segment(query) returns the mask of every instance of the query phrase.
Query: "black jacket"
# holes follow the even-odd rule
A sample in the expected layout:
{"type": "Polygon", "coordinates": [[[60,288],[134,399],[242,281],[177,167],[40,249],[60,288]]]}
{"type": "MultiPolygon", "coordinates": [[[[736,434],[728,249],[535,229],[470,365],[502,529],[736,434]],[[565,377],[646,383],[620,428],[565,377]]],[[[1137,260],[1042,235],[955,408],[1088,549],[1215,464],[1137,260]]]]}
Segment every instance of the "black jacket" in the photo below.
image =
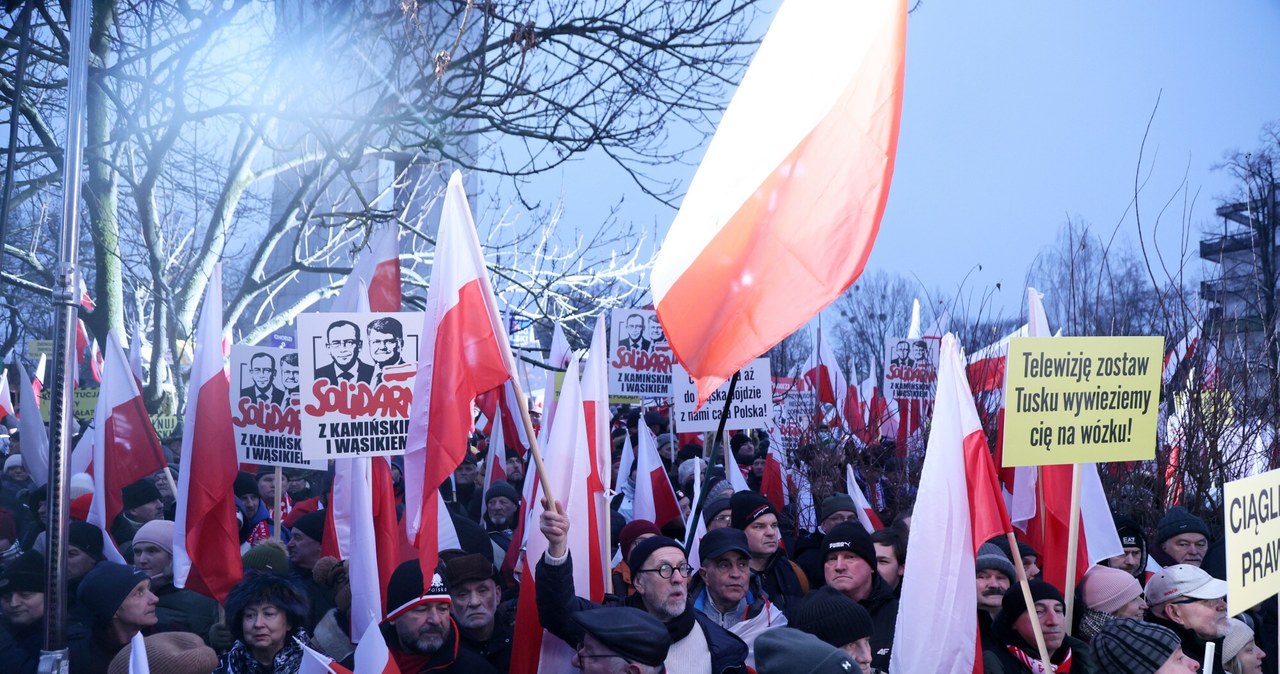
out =
{"type": "MultiPolygon", "coordinates": [[[[1023,674],[1030,671],[1002,644],[998,644],[996,648],[982,651],[983,674],[1023,674]]],[[[1101,674],[1097,668],[1087,644],[1070,636],[1065,636],[1063,646],[1071,647],[1072,657],[1071,674],[1101,674]]],[[[1035,657],[1035,647],[1031,647],[1028,652],[1030,656],[1035,657]]],[[[1057,657],[1057,652],[1051,659],[1057,657]]],[[[1060,646],[1059,653],[1063,652],[1060,646]]]]}
{"type": "Polygon", "coordinates": [[[763,570],[759,572],[752,571],[752,577],[758,579],[760,586],[774,604],[785,611],[794,599],[798,599],[806,594],[809,588],[807,580],[802,581],[786,552],[780,547],[768,560],[763,570]]]}
{"type": "Polygon", "coordinates": [[[797,543],[793,560],[798,565],[808,578],[810,589],[816,589],[826,584],[823,570],[825,554],[825,550],[823,546],[825,535],[820,529],[800,539],[797,543]]]}
{"type": "Polygon", "coordinates": [[[13,674],[36,674],[46,631],[44,621],[38,621],[30,625],[20,626],[11,625],[8,620],[0,619],[0,662],[4,662],[4,670],[13,674]]]}
{"type": "MultiPolygon", "coordinates": [[[[544,628],[568,644],[579,644],[583,638],[583,631],[570,618],[571,614],[578,611],[600,608],[600,604],[575,596],[573,590],[572,559],[568,558],[563,565],[548,565],[544,559],[538,560],[536,572],[536,593],[539,616],[544,628]]],[[[742,639],[717,625],[701,612],[686,608],[693,613],[698,628],[702,629],[710,652],[713,674],[745,674],[748,670],[745,663],[749,648],[742,639]]],[[[644,609],[639,594],[628,599],[624,604],[644,609]]]]}
{"type": "Polygon", "coordinates": [[[888,672],[899,606],[899,601],[893,589],[872,569],[872,589],[867,599],[859,602],[868,612],[872,618],[873,632],[870,643],[872,650],[872,669],[888,672]]]}

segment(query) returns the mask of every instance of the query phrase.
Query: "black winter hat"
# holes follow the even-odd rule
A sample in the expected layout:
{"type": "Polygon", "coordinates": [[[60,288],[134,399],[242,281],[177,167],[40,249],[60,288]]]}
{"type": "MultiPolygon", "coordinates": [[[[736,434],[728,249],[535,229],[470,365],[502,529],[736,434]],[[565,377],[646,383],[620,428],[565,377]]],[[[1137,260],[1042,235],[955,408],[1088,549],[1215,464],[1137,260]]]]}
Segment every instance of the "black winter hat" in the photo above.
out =
{"type": "Polygon", "coordinates": [[[88,572],[81,581],[76,593],[78,600],[96,620],[105,622],[112,619],[121,605],[138,584],[149,579],[147,575],[128,566],[113,562],[101,562],[88,572]]]}
{"type": "Polygon", "coordinates": [[[815,636],[790,627],[778,627],[767,630],[758,637],[754,646],[757,670],[761,674],[848,674],[861,670],[844,651],[825,643],[815,636]]]}
{"type": "Polygon", "coordinates": [[[873,625],[869,612],[859,604],[830,586],[823,586],[807,595],[788,611],[788,622],[789,626],[813,635],[830,645],[839,648],[863,638],[872,637],[873,625]]]}
{"type": "Polygon", "coordinates": [[[1122,547],[1138,547],[1145,550],[1146,546],[1144,536],[1141,527],[1132,519],[1124,515],[1114,515],[1114,521],[1116,528],[1122,547]]]}
{"type": "Polygon", "coordinates": [[[707,502],[702,511],[702,516],[708,527],[715,516],[726,510],[730,510],[730,503],[731,499],[726,497],[718,497],[707,502]]]}
{"type": "Polygon", "coordinates": [[[451,598],[442,574],[438,571],[433,574],[431,585],[427,587],[419,560],[412,559],[398,565],[388,583],[387,594],[387,613],[385,621],[394,620],[418,605],[433,602],[450,602],[451,598]]]}
{"type": "Polygon", "coordinates": [[[46,589],[46,562],[43,555],[35,551],[28,551],[13,562],[9,566],[0,577],[0,595],[15,592],[35,592],[44,593],[46,589]]]}
{"type": "Polygon", "coordinates": [[[508,499],[514,504],[519,505],[521,498],[512,485],[504,480],[500,480],[489,487],[484,496],[486,502],[496,497],[502,497],[508,499]]]}
{"type": "Polygon", "coordinates": [[[1164,516],[1157,525],[1156,538],[1157,546],[1161,545],[1170,538],[1184,533],[1200,533],[1208,539],[1212,537],[1207,526],[1202,519],[1190,514],[1183,506],[1173,506],[1167,510],[1164,516]]]}
{"type": "Polygon", "coordinates": [[[143,478],[124,487],[122,491],[123,509],[128,510],[156,501],[161,500],[161,495],[153,480],[149,478],[143,478]]]}
{"type": "Polygon", "coordinates": [[[78,548],[98,562],[105,561],[103,530],[92,524],[77,520],[69,521],[68,544],[78,548]]]}
{"type": "Polygon", "coordinates": [[[627,559],[628,566],[634,578],[650,557],[656,550],[666,547],[674,547],[683,551],[681,544],[673,539],[663,536],[653,536],[635,543],[627,559]]]}
{"type": "Polygon", "coordinates": [[[254,476],[245,472],[238,472],[235,478],[233,486],[234,495],[238,497],[245,495],[258,495],[259,493],[256,480],[254,476]]]}
{"type": "Polygon", "coordinates": [[[298,518],[294,523],[292,530],[296,532],[300,531],[310,538],[319,543],[323,543],[325,530],[325,512],[321,510],[317,510],[306,514],[298,518]]]}
{"type": "Polygon", "coordinates": [[[860,523],[854,522],[844,522],[833,528],[823,539],[823,556],[824,562],[828,554],[843,551],[849,551],[866,561],[873,571],[877,568],[877,563],[874,545],[869,535],[860,523]]]}
{"type": "Polygon", "coordinates": [[[777,511],[765,496],[751,491],[738,491],[730,498],[731,520],[731,527],[744,530],[747,526],[764,515],[771,514],[777,515],[777,511]]]}
{"type": "MultiPolygon", "coordinates": [[[[1003,598],[1001,615],[1006,625],[1011,625],[1023,614],[1029,611],[1022,592],[1016,589],[1010,589],[1003,598]]],[[[1048,582],[1031,578],[1028,582],[1033,601],[1054,600],[1064,603],[1063,595],[1058,589],[1048,582]]]]}

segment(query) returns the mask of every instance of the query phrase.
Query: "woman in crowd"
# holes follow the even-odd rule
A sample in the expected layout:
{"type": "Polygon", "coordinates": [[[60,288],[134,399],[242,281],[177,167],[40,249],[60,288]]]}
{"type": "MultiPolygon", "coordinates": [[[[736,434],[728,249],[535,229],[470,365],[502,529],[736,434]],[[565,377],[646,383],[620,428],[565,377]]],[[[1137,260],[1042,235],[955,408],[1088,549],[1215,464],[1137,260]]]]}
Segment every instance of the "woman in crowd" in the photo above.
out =
{"type": "Polygon", "coordinates": [[[1266,655],[1256,644],[1253,630],[1243,621],[1233,618],[1230,622],[1230,628],[1223,642],[1222,651],[1223,670],[1227,674],[1262,674],[1262,660],[1266,655]]]}
{"type": "Polygon", "coordinates": [[[297,674],[303,658],[302,645],[310,645],[303,626],[307,618],[309,608],[306,594],[290,580],[276,575],[255,573],[248,576],[231,590],[226,601],[226,614],[229,628],[236,640],[231,649],[221,657],[218,674],[297,674]]]}

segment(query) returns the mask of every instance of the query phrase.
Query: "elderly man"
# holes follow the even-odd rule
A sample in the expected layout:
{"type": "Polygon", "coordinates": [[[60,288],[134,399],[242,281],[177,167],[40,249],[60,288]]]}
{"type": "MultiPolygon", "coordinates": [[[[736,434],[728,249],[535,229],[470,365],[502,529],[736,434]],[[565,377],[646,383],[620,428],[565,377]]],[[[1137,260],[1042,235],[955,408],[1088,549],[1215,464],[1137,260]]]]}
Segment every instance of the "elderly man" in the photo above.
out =
{"type": "Polygon", "coordinates": [[[994,644],[991,637],[991,629],[993,621],[1001,609],[1004,596],[1016,577],[1016,572],[1012,563],[997,546],[985,542],[979,549],[975,562],[979,634],[984,650],[989,646],[994,644]]]}
{"type": "Polygon", "coordinates": [[[823,500],[819,512],[821,518],[816,531],[796,543],[794,561],[805,573],[811,587],[820,587],[823,583],[822,572],[824,552],[823,547],[823,540],[826,534],[835,527],[846,522],[858,523],[856,505],[849,494],[837,493],[823,500]]]}
{"type": "Polygon", "coordinates": [[[433,574],[430,585],[426,583],[418,559],[403,562],[393,573],[387,588],[387,602],[388,612],[381,629],[391,655],[402,674],[439,673],[493,674],[497,671],[482,657],[468,649],[460,647],[460,635],[451,616],[451,599],[448,588],[441,574],[433,574]]]}
{"type": "Polygon", "coordinates": [[[604,607],[594,610],[579,611],[573,615],[573,620],[582,631],[583,639],[576,649],[573,664],[582,671],[594,674],[663,674],[671,643],[671,637],[666,626],[645,611],[629,607],[604,607]]]}
{"type": "Polygon", "coordinates": [[[748,544],[744,533],[734,528],[723,528],[706,533],[699,545],[701,567],[689,586],[689,596],[695,609],[705,614],[723,628],[732,629],[739,624],[763,618],[762,622],[775,623],[781,615],[780,611],[772,606],[758,586],[753,586],[749,560],[748,544]]]}
{"type": "MultiPolygon", "coordinates": [[[[672,672],[726,674],[744,672],[748,648],[742,640],[691,607],[687,599],[688,583],[692,570],[679,543],[663,536],[654,536],[635,544],[628,559],[636,593],[626,601],[628,605],[645,610],[665,625],[674,640],[664,664],[672,672]]],[[[541,622],[548,631],[570,644],[582,643],[585,631],[569,618],[578,612],[595,608],[596,604],[574,595],[572,562],[567,545],[569,522],[562,505],[557,502],[555,511],[545,510],[540,518],[540,528],[548,542],[548,548],[537,567],[537,600],[541,622]]]]}
{"type": "Polygon", "coordinates": [[[1014,674],[1037,673],[1057,670],[1074,674],[1095,674],[1092,656],[1084,642],[1069,636],[1062,594],[1049,583],[1032,579],[1029,583],[1034,606],[1028,607],[1022,592],[1007,592],[1002,602],[1002,607],[993,624],[991,633],[996,645],[983,651],[983,667],[985,674],[1014,674]],[[1042,662],[1042,657],[1036,644],[1033,620],[1039,623],[1051,664],[1042,662]]]}
{"type": "Polygon", "coordinates": [[[739,491],[730,498],[731,520],[732,527],[743,531],[746,535],[751,556],[750,563],[753,574],[757,576],[764,591],[775,604],[785,610],[791,600],[803,596],[809,589],[809,583],[803,571],[789,559],[785,550],[780,547],[781,537],[777,513],[772,504],[761,494],[748,491],[739,491]]]}
{"type": "Polygon", "coordinates": [[[512,622],[496,618],[502,592],[496,583],[497,571],[492,563],[481,554],[467,554],[452,557],[445,564],[443,575],[451,600],[451,613],[460,635],[460,646],[471,650],[485,659],[499,672],[509,671],[514,630],[512,622]]]}
{"type": "Polygon", "coordinates": [[[116,517],[111,529],[111,534],[122,556],[129,562],[132,558],[132,541],[134,536],[141,527],[148,522],[162,518],[164,513],[164,504],[159,490],[151,478],[147,477],[125,486],[122,491],[123,509],[116,517]]]}
{"type": "Polygon", "coordinates": [[[859,523],[846,523],[833,528],[824,539],[824,583],[863,606],[871,616],[873,625],[872,645],[873,669],[888,671],[898,610],[898,600],[891,589],[876,572],[876,559],[873,545],[867,533],[859,523]]]}
{"type": "Polygon", "coordinates": [[[1148,581],[1145,594],[1149,608],[1146,615],[1146,621],[1171,629],[1181,640],[1183,652],[1198,662],[1203,662],[1206,643],[1213,642],[1217,643],[1216,653],[1222,654],[1222,642],[1230,628],[1226,599],[1227,583],[1214,578],[1195,565],[1180,564],[1161,569],[1148,581]]]}
{"type": "Polygon", "coordinates": [[[1183,564],[1197,567],[1201,566],[1209,546],[1210,531],[1202,519],[1191,514],[1182,506],[1174,506],[1168,510],[1157,526],[1156,535],[1156,549],[1152,550],[1152,556],[1162,567],[1183,564]]]}

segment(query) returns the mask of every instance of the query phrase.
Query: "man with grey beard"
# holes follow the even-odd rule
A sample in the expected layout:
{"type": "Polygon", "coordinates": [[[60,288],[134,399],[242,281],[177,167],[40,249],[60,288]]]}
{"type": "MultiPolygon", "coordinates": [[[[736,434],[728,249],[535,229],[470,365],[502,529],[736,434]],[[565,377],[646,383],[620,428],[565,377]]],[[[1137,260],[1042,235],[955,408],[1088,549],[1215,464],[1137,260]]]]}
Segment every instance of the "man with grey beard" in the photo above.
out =
{"type": "Polygon", "coordinates": [[[382,632],[391,655],[402,674],[419,674],[423,672],[496,674],[496,670],[480,656],[467,649],[459,649],[459,633],[450,614],[451,598],[443,577],[439,572],[433,574],[430,585],[426,585],[419,561],[415,559],[403,563],[395,570],[388,585],[387,596],[388,613],[382,624],[382,632]]]}

